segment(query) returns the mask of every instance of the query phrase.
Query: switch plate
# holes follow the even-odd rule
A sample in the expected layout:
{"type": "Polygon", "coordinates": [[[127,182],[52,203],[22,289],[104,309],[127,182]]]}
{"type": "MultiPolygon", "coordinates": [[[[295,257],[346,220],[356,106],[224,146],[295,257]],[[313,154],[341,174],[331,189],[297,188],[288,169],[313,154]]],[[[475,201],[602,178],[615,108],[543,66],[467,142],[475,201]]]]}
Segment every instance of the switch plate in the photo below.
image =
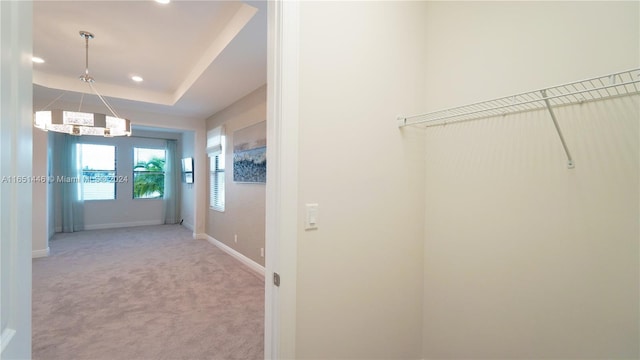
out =
{"type": "Polygon", "coordinates": [[[314,203],[310,204],[306,204],[305,206],[306,210],[305,219],[305,230],[313,230],[318,228],[318,205],[317,203],[314,203]]]}

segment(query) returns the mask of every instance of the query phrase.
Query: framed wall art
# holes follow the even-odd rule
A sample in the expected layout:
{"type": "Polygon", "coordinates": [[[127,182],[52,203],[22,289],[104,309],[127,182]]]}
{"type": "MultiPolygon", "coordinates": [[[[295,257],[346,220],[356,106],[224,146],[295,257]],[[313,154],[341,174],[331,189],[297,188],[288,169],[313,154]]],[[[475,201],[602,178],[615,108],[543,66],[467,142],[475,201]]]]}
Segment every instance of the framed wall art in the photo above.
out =
{"type": "Polygon", "coordinates": [[[242,129],[235,131],[233,135],[233,181],[241,183],[266,183],[266,172],[267,168],[266,153],[266,120],[242,129]]]}

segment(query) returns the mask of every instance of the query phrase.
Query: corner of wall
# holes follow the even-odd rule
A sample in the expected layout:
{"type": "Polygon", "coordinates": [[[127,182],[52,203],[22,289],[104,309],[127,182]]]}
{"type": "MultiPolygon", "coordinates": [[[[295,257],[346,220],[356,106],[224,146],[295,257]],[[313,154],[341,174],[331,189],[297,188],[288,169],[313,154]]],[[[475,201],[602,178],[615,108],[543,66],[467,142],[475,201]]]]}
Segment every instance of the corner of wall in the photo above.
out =
{"type": "Polygon", "coordinates": [[[36,250],[32,251],[32,258],[36,258],[47,257],[50,255],[50,247],[45,248],[47,249],[36,250]]]}

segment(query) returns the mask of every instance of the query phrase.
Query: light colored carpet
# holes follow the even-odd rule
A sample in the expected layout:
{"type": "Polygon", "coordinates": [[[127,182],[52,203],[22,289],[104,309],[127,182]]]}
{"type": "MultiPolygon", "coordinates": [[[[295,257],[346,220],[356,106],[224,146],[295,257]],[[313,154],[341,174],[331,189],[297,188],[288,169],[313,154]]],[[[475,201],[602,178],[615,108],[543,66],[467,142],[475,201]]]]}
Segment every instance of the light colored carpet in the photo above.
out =
{"type": "Polygon", "coordinates": [[[192,240],[190,231],[178,225],[163,225],[142,227],[57,234],[51,242],[51,256],[33,260],[33,359],[89,360],[94,359],[126,360],[145,359],[263,359],[264,280],[236,260],[204,240],[192,240]]]}

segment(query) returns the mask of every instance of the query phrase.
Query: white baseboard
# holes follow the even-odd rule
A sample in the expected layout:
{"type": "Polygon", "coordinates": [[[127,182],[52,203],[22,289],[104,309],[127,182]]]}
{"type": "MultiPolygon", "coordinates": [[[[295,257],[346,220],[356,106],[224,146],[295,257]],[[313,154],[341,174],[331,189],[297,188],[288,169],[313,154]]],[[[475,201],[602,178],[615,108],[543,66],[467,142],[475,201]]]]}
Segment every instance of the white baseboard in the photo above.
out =
{"type": "Polygon", "coordinates": [[[194,231],[194,228],[193,224],[188,223],[183,221],[182,225],[186,228],[192,231],[194,231]]]}
{"type": "Polygon", "coordinates": [[[37,258],[46,257],[50,255],[50,247],[48,247],[45,249],[36,250],[32,251],[32,258],[37,258]]]}
{"type": "Polygon", "coordinates": [[[97,224],[85,225],[83,230],[98,230],[105,229],[120,228],[140,226],[157,225],[161,225],[165,223],[161,220],[149,220],[145,221],[141,221],[122,223],[97,224]]]}
{"type": "Polygon", "coordinates": [[[198,234],[208,241],[222,250],[235,258],[263,277],[265,276],[265,268],[261,265],[235,250],[205,233],[206,234],[198,234]]]}
{"type": "Polygon", "coordinates": [[[196,239],[208,240],[206,234],[200,233],[196,233],[194,230],[193,234],[193,238],[196,239]]]}

